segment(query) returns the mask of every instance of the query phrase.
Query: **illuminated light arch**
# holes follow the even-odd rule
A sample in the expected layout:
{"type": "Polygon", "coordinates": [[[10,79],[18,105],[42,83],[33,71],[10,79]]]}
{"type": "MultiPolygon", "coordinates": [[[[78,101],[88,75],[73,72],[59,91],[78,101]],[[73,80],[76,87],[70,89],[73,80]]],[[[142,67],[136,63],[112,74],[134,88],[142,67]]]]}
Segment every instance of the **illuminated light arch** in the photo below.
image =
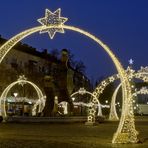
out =
{"type": "Polygon", "coordinates": [[[148,94],[148,88],[146,87],[142,87],[138,92],[137,90],[134,94],[133,92],[133,96],[136,96],[140,94],[148,94]]]}
{"type": "MultiPolygon", "coordinates": [[[[137,138],[137,134],[138,134],[135,128],[134,116],[133,111],[132,97],[131,87],[126,73],[124,69],[119,61],[110,48],[99,39],[93,35],[83,30],[76,27],[66,25],[62,24],[58,25],[56,24],[52,25],[48,25],[48,23],[46,27],[46,25],[42,26],[38,26],[27,30],[23,32],[18,34],[10,39],[3,45],[0,48],[0,64],[1,62],[14,45],[15,45],[20,41],[26,37],[36,32],[43,30],[47,30],[53,28],[54,30],[63,29],[71,30],[77,32],[84,35],[88,37],[94,41],[106,51],[109,56],[112,60],[119,74],[122,85],[123,97],[125,98],[123,103],[124,105],[122,109],[122,113],[118,128],[112,139],[112,143],[137,143],[138,139],[137,138]]],[[[95,120],[91,115],[91,119],[93,123],[95,120]]]]}
{"type": "Polygon", "coordinates": [[[88,124],[91,124],[92,123],[92,119],[91,121],[90,118],[93,119],[91,117],[95,118],[96,108],[95,110],[95,105],[96,103],[98,107],[98,111],[97,116],[102,116],[102,112],[101,105],[99,101],[96,97],[97,96],[95,96],[90,92],[84,89],[85,88],[81,88],[76,92],[73,93],[73,95],[72,93],[70,97],[72,98],[74,96],[78,94],[82,95],[87,94],[89,94],[92,98],[90,102],[94,102],[93,103],[89,103],[88,107],[89,105],[89,112],[88,110],[89,113],[87,119],[88,124]]]}
{"type": "MultiPolygon", "coordinates": [[[[147,94],[148,96],[148,88],[146,87],[142,87],[140,90],[136,91],[133,93],[133,97],[136,97],[138,95],[146,95],[147,94]]],[[[138,107],[137,105],[136,107],[138,107]]]]}
{"type": "Polygon", "coordinates": [[[139,69],[135,75],[137,76],[135,77],[143,80],[143,81],[148,82],[148,66],[144,67],[141,66],[140,71],[139,69]]]}
{"type": "Polygon", "coordinates": [[[100,82],[93,92],[93,95],[97,97],[98,99],[99,97],[103,92],[106,87],[111,83],[112,83],[118,79],[120,78],[118,74],[115,74],[111,76],[100,82]]]}
{"type": "MultiPolygon", "coordinates": [[[[141,69],[136,72],[131,68],[129,67],[128,66],[126,71],[128,75],[128,79],[131,80],[134,78],[143,80],[144,82],[148,82],[148,67],[141,67],[141,69]]],[[[99,97],[103,92],[106,87],[111,83],[118,79],[119,79],[119,75],[117,74],[115,74],[111,76],[104,80],[100,83],[99,84],[95,89],[93,93],[98,99],[99,97]]],[[[116,112],[115,103],[116,96],[118,91],[121,86],[121,82],[118,87],[116,89],[111,100],[112,100],[111,103],[110,113],[109,116],[109,120],[119,120],[118,116],[116,112]]]]}
{"type": "Polygon", "coordinates": [[[4,120],[7,116],[6,110],[5,107],[5,103],[7,95],[11,88],[17,84],[23,85],[26,84],[30,84],[36,91],[39,99],[37,100],[33,107],[32,112],[33,115],[36,115],[36,108],[39,104],[39,108],[38,112],[42,112],[43,109],[45,105],[45,102],[44,97],[42,92],[39,88],[38,86],[31,82],[25,79],[18,79],[18,80],[12,83],[5,88],[0,97],[0,102],[1,114],[4,118],[4,120]]]}
{"type": "MultiPolygon", "coordinates": [[[[119,74],[115,74],[101,81],[98,85],[93,92],[93,96],[94,94],[98,99],[99,97],[103,92],[106,87],[111,83],[112,83],[117,80],[121,78],[120,77],[119,74]]],[[[129,67],[127,67],[126,73],[128,73],[127,76],[128,74],[128,79],[131,80],[133,78],[140,79],[144,81],[144,82],[148,82],[148,67],[143,68],[145,67],[143,67],[139,70],[137,72],[129,67]]]]}
{"type": "MultiPolygon", "coordinates": [[[[113,121],[111,120],[119,120],[119,118],[116,111],[115,103],[117,96],[117,94],[121,86],[121,82],[117,87],[114,92],[111,101],[112,99],[111,104],[111,108],[110,109],[109,120],[113,121]]],[[[144,79],[141,79],[145,82],[148,82],[144,79]]],[[[137,77],[136,78],[140,79],[143,77],[137,77]]],[[[135,76],[140,74],[136,73],[135,76]]],[[[148,73],[145,73],[145,76],[147,74],[148,76],[148,73]]],[[[143,91],[138,91],[141,92],[143,91]]],[[[134,92],[133,94],[135,94],[134,92]]],[[[144,95],[144,92],[143,93],[144,95]]]]}
{"type": "MultiPolygon", "coordinates": [[[[117,94],[121,86],[121,83],[120,83],[115,90],[111,100],[111,104],[110,107],[111,105],[110,109],[109,120],[114,121],[118,121],[119,119],[119,118],[116,111],[116,105],[115,107],[116,102],[115,104],[117,94]]],[[[123,98],[123,97],[122,96],[122,98],[123,98]]]]}

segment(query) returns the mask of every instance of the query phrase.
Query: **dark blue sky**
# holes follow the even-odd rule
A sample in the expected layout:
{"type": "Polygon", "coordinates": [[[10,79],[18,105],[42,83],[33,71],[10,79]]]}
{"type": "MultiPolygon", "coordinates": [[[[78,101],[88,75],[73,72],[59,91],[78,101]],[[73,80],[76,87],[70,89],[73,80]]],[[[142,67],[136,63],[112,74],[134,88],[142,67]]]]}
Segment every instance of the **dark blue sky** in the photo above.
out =
{"type": "MultiPolygon", "coordinates": [[[[142,66],[147,66],[148,62],[148,0],[0,0],[0,33],[3,37],[8,39],[26,29],[40,25],[36,20],[39,18],[44,17],[45,8],[51,9],[49,10],[54,11],[58,8],[62,8],[62,17],[67,17],[70,19],[65,23],[68,25],[76,26],[89,32],[100,38],[100,39],[110,47],[120,60],[124,67],[126,68],[128,64],[128,60],[133,57],[134,61],[134,68],[138,69],[142,66]]],[[[71,50],[74,54],[76,59],[83,61],[87,67],[87,73],[90,78],[96,79],[103,75],[110,75],[117,72],[112,62],[106,53],[95,43],[89,39],[75,32],[64,30],[67,32],[64,34],[57,33],[52,41],[49,39],[48,34],[40,34],[38,33],[31,35],[21,42],[27,43],[30,45],[39,49],[49,49],[49,51],[54,48],[61,49],[66,48],[71,50]]]]}

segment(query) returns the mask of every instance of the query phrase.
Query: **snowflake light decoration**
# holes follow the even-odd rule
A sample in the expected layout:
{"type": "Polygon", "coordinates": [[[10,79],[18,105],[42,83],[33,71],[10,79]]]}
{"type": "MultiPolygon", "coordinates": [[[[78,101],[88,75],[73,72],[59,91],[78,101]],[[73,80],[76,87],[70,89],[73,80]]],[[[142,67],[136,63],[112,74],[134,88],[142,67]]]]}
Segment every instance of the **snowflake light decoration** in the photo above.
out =
{"type": "Polygon", "coordinates": [[[60,8],[58,9],[53,13],[48,9],[45,10],[45,17],[41,18],[37,20],[39,23],[43,25],[42,30],[40,30],[40,33],[45,33],[47,32],[52,40],[53,38],[54,37],[56,32],[64,33],[64,30],[62,26],[68,19],[69,18],[61,17],[61,10],[60,8]],[[44,29],[48,26],[52,26],[52,28],[50,28],[44,29]]]}
{"type": "Polygon", "coordinates": [[[25,75],[20,75],[17,81],[18,81],[18,84],[22,86],[25,84],[26,84],[27,78],[26,79],[25,75]]]}
{"type": "Polygon", "coordinates": [[[85,88],[80,88],[78,92],[78,93],[82,95],[86,94],[86,92],[85,88]]]}
{"type": "Polygon", "coordinates": [[[114,82],[115,78],[112,76],[110,77],[109,78],[109,82],[114,82]]]}
{"type": "Polygon", "coordinates": [[[148,66],[144,67],[141,66],[140,70],[137,71],[140,73],[148,73],[148,66]]]}

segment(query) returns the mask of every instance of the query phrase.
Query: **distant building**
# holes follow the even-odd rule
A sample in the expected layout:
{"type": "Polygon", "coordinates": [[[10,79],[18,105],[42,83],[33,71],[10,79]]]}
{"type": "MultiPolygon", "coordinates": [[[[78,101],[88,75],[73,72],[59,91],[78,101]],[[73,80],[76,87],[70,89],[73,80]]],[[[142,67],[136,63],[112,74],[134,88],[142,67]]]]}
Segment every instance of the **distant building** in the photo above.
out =
{"type": "MultiPolygon", "coordinates": [[[[1,73],[0,82],[0,93],[11,83],[17,80],[18,76],[24,74],[27,78],[29,80],[35,83],[36,84],[44,91],[44,82],[43,84],[44,77],[49,75],[53,77],[55,85],[55,90],[59,91],[57,90],[60,88],[57,88],[56,83],[57,79],[59,81],[60,76],[58,71],[60,66],[62,66],[62,62],[64,61],[68,62],[68,55],[66,52],[66,50],[62,50],[61,57],[61,59],[57,59],[57,58],[49,54],[46,49],[41,52],[36,50],[36,49],[26,44],[23,44],[20,42],[12,49],[8,53],[0,65],[0,75],[1,73]]],[[[90,80],[83,74],[79,72],[78,72],[69,65],[67,65],[67,86],[66,84],[69,94],[70,94],[75,91],[76,91],[81,87],[85,87],[86,90],[90,90],[91,88],[90,80]]],[[[0,46],[6,42],[7,40],[2,38],[0,35],[0,46]]],[[[30,93],[28,95],[35,95],[33,91],[29,89],[26,93],[30,93]]]]}

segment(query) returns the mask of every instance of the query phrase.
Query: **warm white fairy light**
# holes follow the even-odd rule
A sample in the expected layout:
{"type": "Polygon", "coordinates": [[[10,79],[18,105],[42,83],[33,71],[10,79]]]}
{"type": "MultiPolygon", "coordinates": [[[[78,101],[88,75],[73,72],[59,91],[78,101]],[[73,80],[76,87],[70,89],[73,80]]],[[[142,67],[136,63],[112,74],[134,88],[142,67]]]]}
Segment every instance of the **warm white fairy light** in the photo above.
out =
{"type": "Polygon", "coordinates": [[[52,40],[53,38],[54,37],[56,32],[64,33],[64,30],[62,26],[68,19],[69,18],[61,17],[61,10],[60,8],[58,9],[53,13],[49,10],[47,8],[45,11],[45,17],[43,18],[38,19],[38,22],[42,24],[43,26],[43,27],[40,32],[40,33],[44,33],[48,32],[49,35],[52,40]],[[52,28],[45,28],[49,26],[55,26],[52,28]],[[58,27],[55,27],[56,26],[58,27]]]}
{"type": "Polygon", "coordinates": [[[135,92],[134,94],[148,94],[148,88],[146,87],[142,87],[140,90],[135,92]]]}
{"type": "Polygon", "coordinates": [[[148,66],[145,67],[141,66],[140,70],[137,72],[142,73],[148,73],[148,66]]]}
{"type": "Polygon", "coordinates": [[[148,66],[144,67],[141,67],[140,70],[138,70],[136,75],[137,77],[142,79],[146,82],[148,82],[148,66]]]}
{"type": "Polygon", "coordinates": [[[115,75],[114,75],[102,81],[95,89],[93,93],[94,96],[95,94],[96,98],[99,98],[100,94],[102,94],[104,90],[106,87],[107,86],[111,83],[120,78],[118,76],[117,74],[115,75]]]}
{"type": "Polygon", "coordinates": [[[112,77],[109,77],[109,82],[114,82],[115,80],[114,76],[110,76],[112,77]]]}
{"type": "MultiPolygon", "coordinates": [[[[50,30],[51,28],[60,29],[66,29],[81,33],[82,34],[88,37],[94,41],[106,51],[112,60],[114,64],[117,69],[120,78],[122,83],[122,89],[124,101],[124,105],[119,125],[117,130],[115,134],[114,135],[112,142],[115,143],[133,143],[137,142],[137,133],[135,129],[134,118],[131,98],[132,94],[130,85],[127,74],[126,73],[121,64],[117,58],[106,44],[104,44],[101,40],[97,38],[93,35],[81,29],[71,26],[69,26],[62,24],[63,25],[54,23],[54,19],[52,19],[53,21],[52,25],[48,25],[48,24],[45,19],[42,23],[43,26],[35,27],[27,30],[15,36],[9,40],[3,45],[0,48],[0,63],[11,48],[17,43],[24,38],[36,32],[45,30],[46,32],[50,30]]],[[[60,30],[54,30],[53,33],[53,35],[54,33],[60,30]]],[[[56,23],[57,22],[57,18],[55,18],[56,23]]],[[[64,23],[61,19],[60,22],[64,23]]],[[[53,37],[54,35],[50,36],[53,37]]],[[[46,18],[47,17],[43,18],[46,19],[46,18]]]]}
{"type": "Polygon", "coordinates": [[[102,83],[103,86],[106,86],[107,84],[104,80],[102,83]]]}
{"type": "MultiPolygon", "coordinates": [[[[148,94],[148,88],[147,87],[142,87],[140,90],[137,91],[137,90],[133,94],[134,97],[139,95],[145,95],[148,94]]],[[[134,110],[136,110],[139,106],[138,104],[135,104],[135,106],[134,106],[134,110]]],[[[136,103],[134,102],[134,103],[136,103]]],[[[135,100],[134,100],[135,101],[135,100]]]]}

